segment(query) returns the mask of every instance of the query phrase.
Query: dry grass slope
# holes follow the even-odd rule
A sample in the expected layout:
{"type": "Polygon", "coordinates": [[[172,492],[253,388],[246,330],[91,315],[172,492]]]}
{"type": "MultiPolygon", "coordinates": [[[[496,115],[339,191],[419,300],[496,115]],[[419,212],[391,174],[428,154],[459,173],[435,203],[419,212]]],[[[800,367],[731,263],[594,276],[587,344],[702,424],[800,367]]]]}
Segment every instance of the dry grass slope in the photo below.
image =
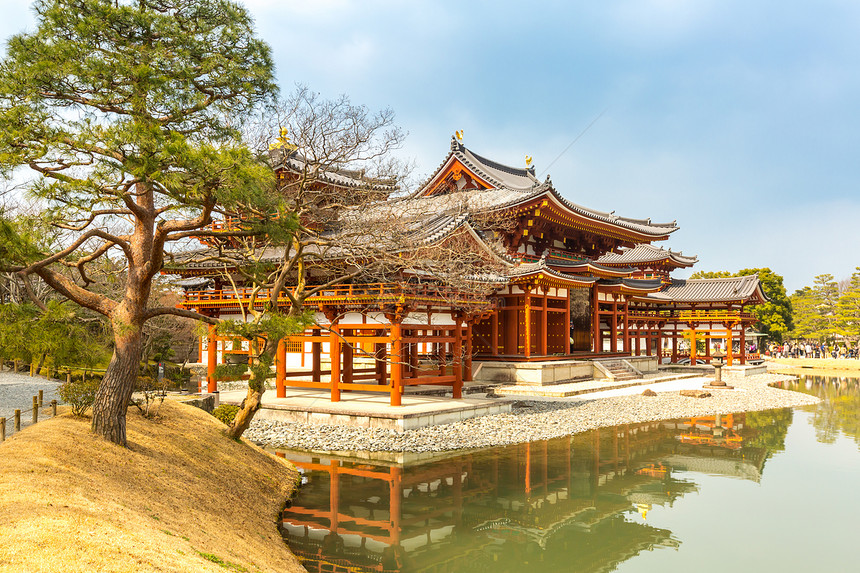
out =
{"type": "Polygon", "coordinates": [[[295,489],[297,474],[293,467],[250,444],[231,441],[223,435],[224,425],[204,412],[188,406],[165,402],[160,420],[150,421],[129,409],[127,450],[92,435],[88,419],[77,419],[67,415],[44,421],[15,435],[0,446],[0,572],[220,572],[230,571],[293,572],[305,571],[284,544],[276,528],[279,511],[295,489]]]}

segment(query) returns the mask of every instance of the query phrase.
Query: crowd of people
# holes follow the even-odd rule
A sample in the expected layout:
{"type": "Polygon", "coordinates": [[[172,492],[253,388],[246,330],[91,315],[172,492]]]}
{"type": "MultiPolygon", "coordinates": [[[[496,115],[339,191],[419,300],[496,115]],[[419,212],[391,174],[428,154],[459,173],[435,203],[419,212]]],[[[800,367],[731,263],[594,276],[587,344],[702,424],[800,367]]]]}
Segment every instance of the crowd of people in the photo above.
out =
{"type": "Polygon", "coordinates": [[[856,359],[860,358],[857,347],[844,343],[824,343],[805,341],[788,341],[782,344],[771,344],[766,354],[775,358],[845,358],[856,359]]]}

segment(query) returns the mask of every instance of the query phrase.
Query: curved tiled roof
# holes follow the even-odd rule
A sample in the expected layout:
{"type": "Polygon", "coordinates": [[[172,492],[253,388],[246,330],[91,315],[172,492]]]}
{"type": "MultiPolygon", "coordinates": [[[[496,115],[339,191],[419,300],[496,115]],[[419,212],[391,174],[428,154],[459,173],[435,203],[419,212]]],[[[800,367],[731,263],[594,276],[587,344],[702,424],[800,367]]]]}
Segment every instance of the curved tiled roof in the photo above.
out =
{"type": "Polygon", "coordinates": [[[614,265],[631,265],[670,260],[680,267],[688,267],[694,265],[697,261],[697,257],[684,256],[682,252],[674,252],[670,249],[665,249],[648,244],[637,244],[634,248],[622,248],[622,252],[618,253],[607,253],[596,260],[599,264],[614,265]]]}
{"type": "MultiPolygon", "coordinates": [[[[651,218],[641,219],[617,216],[614,211],[608,213],[590,209],[566,199],[555,190],[549,177],[542,183],[534,176],[534,168],[515,168],[487,159],[468,149],[452,137],[451,150],[430,178],[414,193],[404,200],[409,201],[434,198],[425,195],[440,173],[455,159],[492,187],[487,190],[473,190],[458,192],[463,194],[480,195],[483,200],[473,206],[485,211],[495,211],[512,207],[535,200],[544,194],[551,195],[563,208],[581,216],[631,230],[652,237],[665,236],[679,229],[675,221],[668,223],[652,223],[651,218]]],[[[433,197],[447,196],[455,193],[447,193],[433,197]]]]}
{"type": "Polygon", "coordinates": [[[675,302],[745,302],[752,299],[768,300],[761,288],[761,284],[756,274],[738,277],[703,279],[674,279],[664,290],[648,297],[661,300],[675,302]]]}
{"type": "MultiPolygon", "coordinates": [[[[316,172],[314,176],[315,180],[338,187],[361,189],[367,189],[392,193],[400,188],[393,180],[374,179],[367,177],[363,171],[339,168],[341,169],[328,169],[316,172]]],[[[275,163],[274,170],[283,169],[297,173],[301,173],[309,169],[307,159],[303,157],[296,151],[288,153],[281,149],[270,152],[275,163]]]]}

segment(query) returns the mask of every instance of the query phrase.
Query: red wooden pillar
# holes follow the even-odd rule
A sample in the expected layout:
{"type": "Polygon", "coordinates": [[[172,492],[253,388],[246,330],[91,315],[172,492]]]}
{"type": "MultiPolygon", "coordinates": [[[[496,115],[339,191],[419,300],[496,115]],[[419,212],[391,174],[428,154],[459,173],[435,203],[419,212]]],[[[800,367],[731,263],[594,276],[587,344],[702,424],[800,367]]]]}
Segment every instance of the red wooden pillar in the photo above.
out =
{"type": "Polygon", "coordinates": [[[662,327],[659,323],[655,325],[656,327],[656,341],[657,349],[658,365],[662,363],[662,356],[663,334],[662,327]]]}
{"type": "Polygon", "coordinates": [[[612,307],[610,341],[611,352],[617,352],[618,332],[618,305],[617,298],[613,297],[612,307]]]}
{"type": "Polygon", "coordinates": [[[524,356],[529,359],[531,355],[531,336],[532,332],[531,315],[531,287],[527,286],[523,288],[525,293],[524,300],[524,325],[525,329],[524,340],[524,356]]]}
{"type": "Polygon", "coordinates": [[[473,319],[469,319],[467,322],[466,335],[465,365],[464,381],[473,381],[472,366],[473,344],[473,319]]]}
{"type": "Polygon", "coordinates": [[[337,323],[330,324],[330,334],[329,341],[330,347],[331,381],[330,385],[331,391],[331,401],[336,402],[340,401],[341,395],[340,387],[341,371],[341,340],[339,336],[337,323]]]}
{"type": "Polygon", "coordinates": [[[745,335],[745,325],[741,322],[740,339],[740,365],[746,365],[746,359],[747,353],[745,335]]]}
{"type": "Polygon", "coordinates": [[[631,351],[630,344],[629,325],[628,318],[629,306],[628,302],[625,297],[623,308],[622,328],[623,326],[623,352],[628,353],[631,351]]]}
{"type": "MultiPolygon", "coordinates": [[[[418,354],[418,342],[412,342],[407,345],[407,350],[409,358],[409,376],[416,379],[419,375],[418,354]]],[[[412,331],[413,338],[418,338],[414,334],[418,331],[412,331]]]]}
{"type": "Polygon", "coordinates": [[[642,355],[641,354],[641,331],[638,327],[635,336],[634,340],[635,346],[635,352],[636,356],[642,355]]]}
{"type": "Polygon", "coordinates": [[[571,351],[570,336],[571,325],[570,314],[570,303],[571,289],[567,289],[566,299],[565,297],[563,334],[564,338],[564,355],[570,355],[571,351]]]}
{"type": "Polygon", "coordinates": [[[678,340],[677,323],[673,327],[672,342],[672,363],[678,363],[678,340]]]}
{"type": "Polygon", "coordinates": [[[696,345],[696,334],[695,327],[692,323],[690,326],[690,365],[696,365],[696,352],[697,350],[696,345]]]}
{"type": "Polygon", "coordinates": [[[463,376],[463,367],[462,352],[463,348],[462,341],[462,320],[460,316],[455,316],[455,325],[453,331],[454,336],[453,353],[453,368],[455,379],[453,390],[453,398],[458,399],[462,398],[463,376]]]}
{"type": "Polygon", "coordinates": [[[207,393],[213,393],[217,391],[217,381],[215,372],[217,364],[217,355],[218,345],[215,333],[215,325],[209,325],[208,334],[207,370],[207,393]]]}
{"type": "Polygon", "coordinates": [[[387,385],[387,358],[386,343],[375,343],[375,350],[374,354],[375,360],[376,376],[377,384],[382,385],[387,385]]]}
{"type": "MultiPolygon", "coordinates": [[[[322,342],[316,340],[312,342],[312,380],[315,382],[321,382],[321,364],[322,342]]],[[[313,337],[318,339],[321,335],[321,330],[316,329],[312,331],[313,337]]]]}
{"type": "Polygon", "coordinates": [[[399,318],[392,320],[390,335],[392,352],[391,361],[391,381],[390,406],[401,406],[402,384],[402,343],[401,326],[399,318]]]}
{"type": "MultiPolygon", "coordinates": [[[[353,363],[354,349],[351,342],[347,341],[342,344],[343,363],[342,370],[343,384],[349,384],[353,383],[353,363]]],[[[352,336],[353,332],[350,328],[343,332],[344,337],[352,336]]]]}
{"type": "Polygon", "coordinates": [[[602,343],[600,327],[599,300],[599,296],[597,284],[592,287],[592,329],[593,351],[594,353],[598,353],[602,352],[602,343]]]}
{"type": "Polygon", "coordinates": [[[491,355],[498,356],[499,340],[499,310],[493,310],[491,317],[491,355]]]}
{"type": "Polygon", "coordinates": [[[733,326],[730,322],[724,326],[726,326],[726,364],[731,367],[733,363],[733,326]]]}
{"type": "Polygon", "coordinates": [[[285,398],[285,392],[286,364],[286,341],[282,339],[278,343],[276,355],[276,396],[279,398],[285,398]]]}
{"type": "Polygon", "coordinates": [[[548,352],[548,290],[545,286],[542,290],[543,292],[542,301],[541,324],[539,347],[539,352],[542,356],[546,356],[548,352]]]}

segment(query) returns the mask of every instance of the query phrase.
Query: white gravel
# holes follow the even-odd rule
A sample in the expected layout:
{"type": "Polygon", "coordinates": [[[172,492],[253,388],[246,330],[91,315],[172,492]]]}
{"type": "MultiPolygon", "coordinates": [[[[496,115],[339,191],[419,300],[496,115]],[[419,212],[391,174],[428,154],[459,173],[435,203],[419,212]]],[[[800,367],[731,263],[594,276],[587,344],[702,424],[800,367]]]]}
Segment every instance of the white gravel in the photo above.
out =
{"type": "Polygon", "coordinates": [[[39,390],[43,390],[43,404],[49,404],[52,399],[60,400],[55,389],[60,385],[61,381],[51,380],[40,377],[31,377],[27,374],[15,373],[4,369],[0,374],[0,417],[6,417],[6,432],[7,436],[11,435],[13,428],[13,417],[15,408],[22,410],[22,426],[31,421],[31,414],[23,412],[32,408],[32,397],[38,395],[39,390]]]}
{"type": "Polygon", "coordinates": [[[318,451],[370,451],[429,452],[498,446],[553,438],[582,432],[601,427],[687,417],[802,406],[818,403],[819,399],[813,396],[770,387],[769,383],[794,379],[789,375],[764,374],[728,381],[735,390],[711,390],[712,396],[705,398],[681,397],[677,391],[658,392],[657,396],[647,397],[640,394],[646,387],[639,387],[636,394],[592,398],[584,397],[516,401],[512,413],[481,417],[450,424],[403,431],[289,423],[264,420],[254,422],[245,434],[247,438],[265,446],[318,451]]]}

